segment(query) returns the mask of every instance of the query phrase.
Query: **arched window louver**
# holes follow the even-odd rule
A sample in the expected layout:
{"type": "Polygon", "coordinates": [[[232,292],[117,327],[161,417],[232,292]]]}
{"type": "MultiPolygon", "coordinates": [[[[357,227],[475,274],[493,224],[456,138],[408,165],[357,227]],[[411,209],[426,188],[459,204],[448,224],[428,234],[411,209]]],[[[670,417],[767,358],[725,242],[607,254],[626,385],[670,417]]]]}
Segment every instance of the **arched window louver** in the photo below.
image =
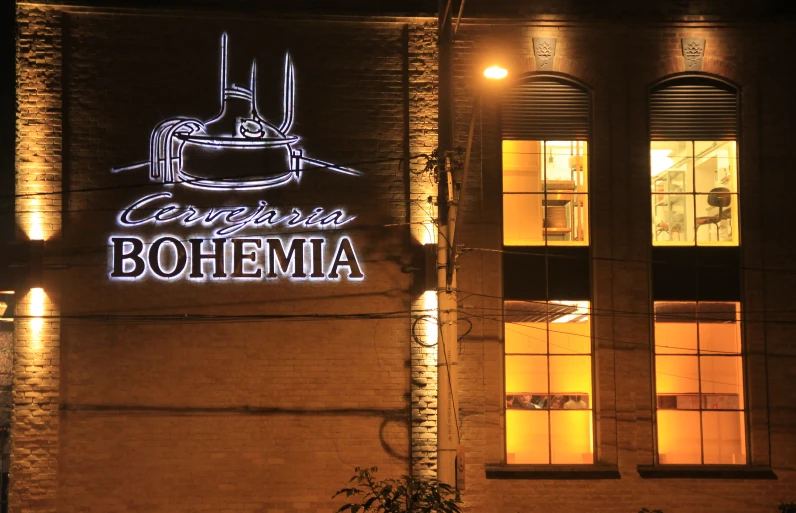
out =
{"type": "Polygon", "coordinates": [[[589,132],[589,94],[585,89],[569,81],[555,77],[532,78],[514,87],[504,95],[501,106],[502,140],[587,140],[589,132]]]}
{"type": "Polygon", "coordinates": [[[731,86],[721,81],[698,77],[685,77],[667,81],[653,88],[650,93],[650,133],[652,141],[693,140],[738,140],[738,92],[731,86]]]}

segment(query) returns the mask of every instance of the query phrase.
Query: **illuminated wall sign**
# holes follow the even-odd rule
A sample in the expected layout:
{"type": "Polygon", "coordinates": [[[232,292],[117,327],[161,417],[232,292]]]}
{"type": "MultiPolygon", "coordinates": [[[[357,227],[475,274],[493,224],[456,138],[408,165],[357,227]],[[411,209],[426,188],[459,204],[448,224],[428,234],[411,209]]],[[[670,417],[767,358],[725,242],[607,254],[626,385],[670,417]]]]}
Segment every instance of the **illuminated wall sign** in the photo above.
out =
{"type": "Polygon", "coordinates": [[[136,279],[148,275],[163,279],[186,277],[199,280],[214,279],[264,279],[289,278],[293,280],[338,280],[343,277],[349,280],[360,280],[364,278],[350,239],[344,236],[339,238],[335,247],[330,248],[326,238],[294,238],[285,244],[281,238],[252,237],[203,239],[191,238],[184,240],[171,236],[160,236],[148,244],[138,237],[118,237],[110,237],[113,257],[111,277],[118,279],[136,279]]]}
{"type": "MultiPolygon", "coordinates": [[[[159,192],[141,197],[122,210],[117,220],[119,227],[132,230],[143,225],[200,228],[210,231],[185,239],[166,234],[147,241],[134,234],[118,234],[110,237],[110,279],[133,280],[149,276],[160,279],[272,279],[285,277],[294,280],[362,280],[364,276],[351,239],[347,236],[328,237],[321,231],[346,225],[356,218],[341,208],[271,208],[266,200],[247,206],[226,206],[203,209],[174,202],[173,192],[159,192]],[[300,228],[303,234],[288,240],[283,237],[242,235],[237,232],[249,229],[276,229],[300,228]]],[[[147,169],[150,179],[168,186],[179,184],[215,193],[222,190],[226,199],[231,191],[268,189],[300,181],[304,164],[350,176],[361,176],[360,171],[309,157],[299,145],[300,137],[290,133],[295,115],[295,80],[293,64],[289,54],[284,58],[283,119],[278,126],[265,120],[257,109],[257,62],[252,62],[246,87],[229,81],[227,33],[221,37],[220,84],[220,110],[216,117],[206,121],[185,117],[175,117],[158,123],[150,134],[149,160],[116,169],[112,172],[147,169]]]]}

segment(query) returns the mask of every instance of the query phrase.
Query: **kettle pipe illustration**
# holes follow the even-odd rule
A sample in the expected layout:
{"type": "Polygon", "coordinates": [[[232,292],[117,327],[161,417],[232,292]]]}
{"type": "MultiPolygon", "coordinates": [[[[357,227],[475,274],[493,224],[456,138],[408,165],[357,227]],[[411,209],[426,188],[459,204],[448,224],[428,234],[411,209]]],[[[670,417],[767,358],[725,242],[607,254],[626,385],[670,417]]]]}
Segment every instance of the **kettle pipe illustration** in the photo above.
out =
{"type": "Polygon", "coordinates": [[[283,95],[283,119],[278,127],[264,119],[259,113],[257,106],[257,60],[252,61],[248,88],[229,82],[228,37],[224,32],[221,38],[220,84],[220,111],[216,117],[207,121],[186,117],[171,118],[158,123],[150,134],[149,149],[149,161],[111,170],[117,172],[148,166],[150,179],[166,184],[181,183],[194,187],[209,189],[261,189],[283,185],[291,181],[300,179],[304,163],[352,176],[362,176],[360,171],[305,156],[302,149],[295,147],[300,137],[289,134],[295,120],[295,75],[292,61],[288,53],[285,57],[283,95]],[[257,169],[240,176],[218,178],[198,175],[185,168],[185,148],[211,148],[228,151],[273,150],[286,152],[285,166],[268,174],[267,170],[257,169]]]}

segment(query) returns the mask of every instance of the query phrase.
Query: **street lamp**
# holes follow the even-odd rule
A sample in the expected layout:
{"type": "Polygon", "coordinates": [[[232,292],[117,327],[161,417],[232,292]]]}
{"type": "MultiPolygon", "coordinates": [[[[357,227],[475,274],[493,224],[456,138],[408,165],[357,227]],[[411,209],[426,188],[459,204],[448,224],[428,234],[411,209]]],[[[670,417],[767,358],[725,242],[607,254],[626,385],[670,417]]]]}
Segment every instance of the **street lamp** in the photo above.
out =
{"type": "Polygon", "coordinates": [[[508,70],[497,65],[494,65],[489,67],[484,70],[483,75],[488,79],[496,80],[500,80],[504,78],[508,75],[508,70]]]}
{"type": "MultiPolygon", "coordinates": [[[[458,423],[458,326],[456,276],[455,266],[457,241],[459,230],[456,229],[457,215],[464,203],[477,113],[481,103],[481,92],[486,84],[478,84],[474,97],[471,115],[463,169],[461,177],[458,199],[455,194],[454,179],[451,168],[444,162],[442,167],[446,174],[439,179],[447,182],[445,202],[447,208],[445,216],[440,216],[437,250],[437,304],[439,320],[439,333],[437,365],[438,401],[437,447],[438,455],[438,480],[454,486],[459,490],[464,489],[464,457],[458,423]]],[[[509,75],[505,68],[493,65],[484,71],[483,76],[491,82],[497,82],[509,75]]],[[[440,202],[440,214],[444,206],[440,202]]]]}
{"type": "MultiPolygon", "coordinates": [[[[476,118],[481,102],[481,96],[482,88],[480,83],[477,88],[474,97],[469,127],[459,195],[459,200],[452,203],[449,210],[449,221],[452,225],[449,229],[448,237],[450,238],[450,255],[447,262],[447,281],[449,285],[452,279],[455,265],[456,251],[456,245],[458,232],[455,227],[456,215],[459,210],[463,211],[463,205],[467,194],[465,194],[469,170],[476,118]]],[[[507,69],[495,64],[486,68],[483,72],[483,76],[491,82],[497,82],[506,78],[509,74],[507,69]]]]}

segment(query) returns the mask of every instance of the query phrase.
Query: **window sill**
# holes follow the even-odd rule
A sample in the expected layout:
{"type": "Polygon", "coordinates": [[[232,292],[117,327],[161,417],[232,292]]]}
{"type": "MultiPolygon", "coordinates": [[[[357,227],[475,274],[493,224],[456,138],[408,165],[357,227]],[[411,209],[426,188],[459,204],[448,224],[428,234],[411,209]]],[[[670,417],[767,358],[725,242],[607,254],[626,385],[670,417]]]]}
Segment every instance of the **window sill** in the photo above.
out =
{"type": "Polygon", "coordinates": [[[637,469],[639,474],[642,478],[692,478],[715,479],[777,479],[776,475],[770,467],[754,467],[735,465],[659,465],[655,466],[647,465],[639,465],[637,469]]]}
{"type": "Polygon", "coordinates": [[[589,465],[513,465],[494,464],[486,466],[486,479],[559,479],[564,480],[597,479],[620,479],[620,474],[617,466],[589,465]]]}

